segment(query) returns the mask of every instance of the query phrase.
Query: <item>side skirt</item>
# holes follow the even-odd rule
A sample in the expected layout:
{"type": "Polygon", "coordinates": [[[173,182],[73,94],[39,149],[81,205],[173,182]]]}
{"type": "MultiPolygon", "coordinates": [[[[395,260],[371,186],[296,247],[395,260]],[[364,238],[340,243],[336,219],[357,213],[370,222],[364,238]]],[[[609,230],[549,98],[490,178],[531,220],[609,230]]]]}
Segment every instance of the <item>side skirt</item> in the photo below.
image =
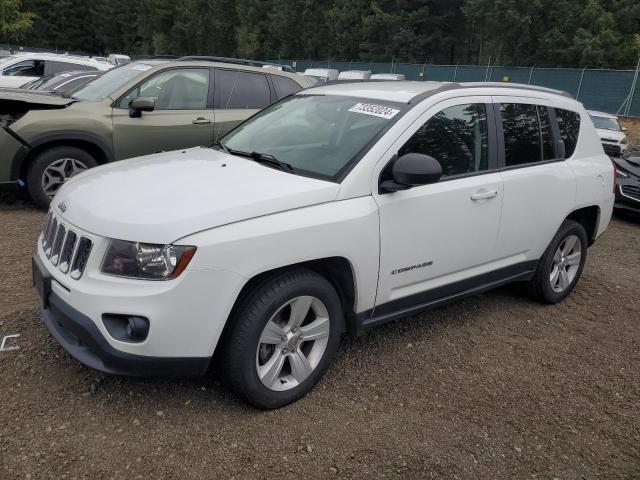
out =
{"type": "Polygon", "coordinates": [[[396,300],[377,306],[373,309],[358,314],[356,320],[356,332],[360,333],[367,329],[401,318],[410,316],[447,304],[465,297],[481,293],[513,282],[530,280],[535,272],[538,262],[534,260],[517,264],[484,274],[396,300]]]}

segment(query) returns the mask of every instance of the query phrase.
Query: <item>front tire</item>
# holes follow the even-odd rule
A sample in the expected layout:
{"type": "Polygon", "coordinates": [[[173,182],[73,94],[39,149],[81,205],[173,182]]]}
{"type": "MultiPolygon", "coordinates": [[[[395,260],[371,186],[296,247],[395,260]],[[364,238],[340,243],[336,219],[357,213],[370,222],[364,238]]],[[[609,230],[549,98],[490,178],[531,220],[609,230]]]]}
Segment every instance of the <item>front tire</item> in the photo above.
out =
{"type": "Polygon", "coordinates": [[[94,157],[82,149],[68,146],[60,146],[51,148],[39,154],[34,160],[29,169],[27,177],[27,184],[30,196],[38,207],[42,209],[48,209],[50,202],[60,188],[66,181],[79,173],[99,165],[94,157]]]}
{"type": "Polygon", "coordinates": [[[336,352],[344,326],[342,305],[336,290],[326,278],[311,270],[302,269],[279,274],[256,285],[243,300],[231,319],[230,331],[226,335],[221,359],[224,376],[231,389],[247,403],[262,409],[272,409],[281,407],[297,400],[309,392],[326,372],[336,352]]]}
{"type": "Polygon", "coordinates": [[[565,220],[540,259],[535,273],[529,284],[529,292],[533,298],[544,303],[551,304],[559,303],[573,291],[582,273],[587,255],[588,244],[586,231],[582,225],[572,220],[565,220]]]}

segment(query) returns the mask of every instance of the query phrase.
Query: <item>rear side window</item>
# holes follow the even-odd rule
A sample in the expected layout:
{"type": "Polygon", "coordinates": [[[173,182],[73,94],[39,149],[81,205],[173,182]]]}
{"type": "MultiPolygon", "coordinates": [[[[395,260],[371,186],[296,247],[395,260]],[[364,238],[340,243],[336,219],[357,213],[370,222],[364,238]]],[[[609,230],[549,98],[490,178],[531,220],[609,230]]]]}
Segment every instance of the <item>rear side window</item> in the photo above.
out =
{"type": "Polygon", "coordinates": [[[436,159],[442,166],[443,176],[452,176],[478,172],[488,170],[488,139],[486,105],[482,104],[465,104],[447,108],[434,115],[415,133],[399,151],[399,156],[409,153],[418,153],[428,155],[436,159]]]}
{"type": "Polygon", "coordinates": [[[561,139],[564,141],[566,154],[565,158],[571,157],[575,151],[577,145],[580,126],[580,115],[575,112],[556,108],[555,113],[557,120],[561,139]]]}
{"type": "Polygon", "coordinates": [[[277,75],[271,75],[277,98],[281,99],[287,96],[295,93],[303,89],[302,87],[296,82],[289,78],[277,75]]]}
{"type": "Polygon", "coordinates": [[[546,107],[529,104],[501,104],[500,109],[504,136],[505,162],[506,167],[530,164],[555,159],[552,129],[548,111],[546,107]]]}
{"type": "Polygon", "coordinates": [[[240,71],[224,70],[219,69],[216,73],[215,84],[215,108],[224,110],[229,109],[261,109],[271,104],[270,89],[265,75],[260,73],[256,73],[240,71]]]}

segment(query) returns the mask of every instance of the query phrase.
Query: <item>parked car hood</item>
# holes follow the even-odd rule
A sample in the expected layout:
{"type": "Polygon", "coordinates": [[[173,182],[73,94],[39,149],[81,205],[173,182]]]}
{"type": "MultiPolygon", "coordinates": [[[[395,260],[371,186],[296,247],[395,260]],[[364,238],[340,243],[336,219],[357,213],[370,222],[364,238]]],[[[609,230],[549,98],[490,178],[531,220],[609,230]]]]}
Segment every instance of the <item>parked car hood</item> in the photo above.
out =
{"type": "Polygon", "coordinates": [[[75,102],[76,100],[59,96],[48,92],[35,90],[29,90],[17,88],[0,88],[0,106],[3,103],[13,103],[18,102],[29,107],[26,109],[39,108],[63,108],[70,104],[75,102]]]}
{"type": "Polygon", "coordinates": [[[612,159],[616,165],[617,165],[627,172],[631,173],[640,178],[640,152],[634,154],[630,154],[622,157],[612,157],[612,159]]]}
{"type": "Polygon", "coordinates": [[[602,140],[608,140],[616,142],[620,142],[622,140],[626,137],[625,133],[621,131],[610,130],[604,129],[596,129],[599,136],[602,140]]]}
{"type": "Polygon", "coordinates": [[[180,151],[161,153],[118,162],[92,169],[73,178],[61,188],[52,203],[52,208],[66,220],[80,228],[101,236],[139,242],[167,244],[193,233],[231,223],[288,210],[331,201],[337,197],[339,184],[292,174],[264,166],[249,159],[234,156],[208,148],[199,147],[180,151]]]}

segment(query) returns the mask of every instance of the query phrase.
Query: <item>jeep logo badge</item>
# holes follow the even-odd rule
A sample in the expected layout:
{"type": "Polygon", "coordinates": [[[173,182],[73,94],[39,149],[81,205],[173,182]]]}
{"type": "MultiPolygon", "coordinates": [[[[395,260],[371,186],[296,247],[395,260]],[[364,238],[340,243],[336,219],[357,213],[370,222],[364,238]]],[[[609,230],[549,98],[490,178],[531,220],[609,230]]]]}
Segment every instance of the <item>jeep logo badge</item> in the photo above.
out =
{"type": "Polygon", "coordinates": [[[63,213],[66,212],[67,208],[67,206],[65,202],[64,201],[58,204],[58,206],[59,210],[63,213]]]}

